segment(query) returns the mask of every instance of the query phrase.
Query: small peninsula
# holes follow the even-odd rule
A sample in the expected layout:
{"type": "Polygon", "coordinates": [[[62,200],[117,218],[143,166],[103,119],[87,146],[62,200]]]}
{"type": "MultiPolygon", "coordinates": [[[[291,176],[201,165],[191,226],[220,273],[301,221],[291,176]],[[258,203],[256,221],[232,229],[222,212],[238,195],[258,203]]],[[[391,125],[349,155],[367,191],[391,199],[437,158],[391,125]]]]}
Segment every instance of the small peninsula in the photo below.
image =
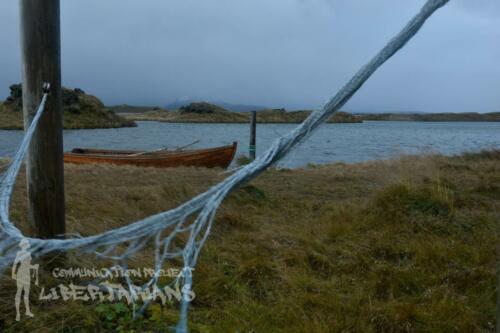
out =
{"type": "MultiPolygon", "coordinates": [[[[204,102],[197,102],[181,107],[177,110],[168,110],[157,108],[151,111],[132,113],[134,112],[123,112],[124,108],[121,106],[122,114],[128,119],[138,121],[155,121],[177,123],[247,123],[250,119],[250,112],[235,112],[227,110],[217,105],[204,102]]],[[[284,109],[267,109],[257,111],[257,123],[301,123],[309,116],[312,110],[288,111],[284,109]]],[[[337,112],[327,121],[330,123],[358,123],[362,122],[362,118],[345,112],[337,112]]]]}
{"type": "MultiPolygon", "coordinates": [[[[105,106],[97,97],[87,94],[82,90],[77,88],[75,89],[62,88],[63,119],[64,129],[84,129],[107,128],[132,127],[137,126],[133,120],[130,120],[116,114],[105,106]]],[[[0,129],[7,130],[24,130],[22,106],[22,88],[20,84],[10,85],[10,95],[5,102],[0,103],[0,129]]]]}

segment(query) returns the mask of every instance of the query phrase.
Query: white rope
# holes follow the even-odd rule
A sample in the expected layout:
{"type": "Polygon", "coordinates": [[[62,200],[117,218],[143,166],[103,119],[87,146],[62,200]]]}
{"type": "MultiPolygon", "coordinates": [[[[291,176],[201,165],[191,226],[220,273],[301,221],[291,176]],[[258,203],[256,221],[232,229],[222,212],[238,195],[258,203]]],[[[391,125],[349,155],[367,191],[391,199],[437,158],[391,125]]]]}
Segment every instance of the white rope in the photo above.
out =
{"type": "MultiPolygon", "coordinates": [[[[303,123],[284,136],[276,140],[268,150],[251,163],[239,169],[223,181],[208,190],[176,208],[144,219],[129,225],[89,237],[44,240],[35,238],[27,238],[31,245],[31,254],[33,258],[42,256],[55,251],[78,250],[95,254],[99,257],[111,259],[118,263],[125,264],[130,257],[142,249],[149,241],[155,245],[155,274],[145,286],[157,285],[160,270],[167,259],[183,258],[185,276],[175,280],[183,285],[183,293],[187,296],[191,290],[192,278],[190,273],[196,265],[201,251],[210,233],[217,209],[228,194],[241,185],[253,179],[272,165],[284,157],[336,111],[340,109],[358,90],[378,68],[399,50],[414,36],[433,13],[446,4],[449,0],[428,0],[417,15],[367,64],[360,69],[352,78],[321,110],[313,112],[303,123]],[[173,240],[180,234],[186,234],[188,238],[187,243],[181,251],[171,248],[173,240]],[[127,243],[127,248],[120,253],[116,247],[127,243]],[[189,223],[187,218],[198,213],[194,222],[189,223]]],[[[9,221],[9,204],[14,182],[40,116],[43,111],[48,94],[44,94],[40,107],[20,146],[11,165],[6,174],[0,187],[0,271],[11,265],[17,250],[16,246],[24,235],[9,221]]],[[[183,297],[181,303],[180,318],[175,330],[179,333],[187,332],[187,317],[189,302],[183,297]]],[[[131,283],[128,279],[129,287],[132,291],[131,283]]]]}
{"type": "Polygon", "coordinates": [[[41,102],[30,125],[25,133],[25,134],[12,163],[5,173],[2,178],[0,189],[0,233],[8,230],[7,234],[14,238],[22,238],[22,233],[10,222],[9,215],[9,211],[10,201],[15,181],[23,160],[26,154],[28,148],[41,116],[44,110],[50,88],[50,84],[46,82],[43,86],[43,94],[41,102]]]}

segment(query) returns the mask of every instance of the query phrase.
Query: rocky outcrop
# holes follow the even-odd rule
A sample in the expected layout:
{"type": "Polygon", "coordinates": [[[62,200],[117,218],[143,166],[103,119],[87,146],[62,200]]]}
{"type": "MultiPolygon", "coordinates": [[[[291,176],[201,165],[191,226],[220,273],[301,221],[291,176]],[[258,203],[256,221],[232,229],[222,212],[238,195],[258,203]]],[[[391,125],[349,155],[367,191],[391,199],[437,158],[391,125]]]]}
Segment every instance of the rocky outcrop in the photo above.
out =
{"type": "MultiPolygon", "coordinates": [[[[62,88],[62,99],[64,128],[69,129],[98,128],[106,128],[131,127],[136,126],[135,122],[126,119],[117,115],[106,107],[97,97],[86,94],[82,89],[76,88],[77,89],[62,88]]],[[[10,85],[10,94],[0,109],[0,128],[13,129],[23,129],[22,114],[22,88],[21,84],[10,85]]]]}
{"type": "Polygon", "coordinates": [[[182,114],[185,113],[206,114],[210,114],[224,112],[228,112],[227,110],[217,105],[212,104],[205,102],[197,102],[184,106],[180,107],[178,112],[182,114]]]}
{"type": "Polygon", "coordinates": [[[20,84],[16,84],[9,87],[10,91],[10,95],[9,96],[4,103],[4,107],[12,111],[18,111],[22,110],[22,88],[20,84]]]}
{"type": "MultiPolygon", "coordinates": [[[[96,97],[86,94],[83,90],[78,88],[72,89],[62,87],[62,100],[63,110],[66,111],[77,114],[83,111],[98,111],[106,108],[104,104],[96,97]]],[[[9,111],[22,111],[22,88],[21,84],[14,84],[9,87],[10,93],[5,102],[4,105],[9,111]]]]}

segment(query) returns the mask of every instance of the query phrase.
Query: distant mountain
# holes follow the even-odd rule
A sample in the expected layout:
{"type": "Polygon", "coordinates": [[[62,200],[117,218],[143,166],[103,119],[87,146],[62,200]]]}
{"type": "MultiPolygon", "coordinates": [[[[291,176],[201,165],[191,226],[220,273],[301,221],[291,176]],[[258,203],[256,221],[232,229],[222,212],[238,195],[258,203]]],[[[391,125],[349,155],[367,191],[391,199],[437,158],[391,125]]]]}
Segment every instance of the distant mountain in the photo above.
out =
{"type": "Polygon", "coordinates": [[[156,111],[161,110],[161,108],[157,106],[141,106],[122,104],[123,105],[119,105],[107,106],[107,108],[118,114],[135,113],[143,113],[149,111],[156,111]]]}
{"type": "MultiPolygon", "coordinates": [[[[250,111],[268,109],[264,106],[253,105],[239,104],[233,104],[224,102],[210,101],[205,101],[220,106],[227,110],[235,112],[246,112],[250,111]]],[[[180,107],[188,105],[194,102],[203,102],[200,100],[191,99],[189,100],[176,101],[164,106],[168,110],[175,110],[180,108],[180,107]]]]}

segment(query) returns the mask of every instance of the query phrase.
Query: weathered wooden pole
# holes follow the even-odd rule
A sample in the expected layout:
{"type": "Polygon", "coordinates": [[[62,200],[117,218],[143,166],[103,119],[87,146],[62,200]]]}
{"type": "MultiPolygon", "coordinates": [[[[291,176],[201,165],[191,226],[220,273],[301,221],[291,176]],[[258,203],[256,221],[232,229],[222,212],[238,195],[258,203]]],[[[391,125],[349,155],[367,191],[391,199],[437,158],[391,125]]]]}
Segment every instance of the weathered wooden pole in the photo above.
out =
{"type": "MultiPolygon", "coordinates": [[[[496,318],[496,333],[500,333],[500,245],[497,245],[497,295],[497,299],[496,318]]],[[[498,236],[500,235],[499,231],[497,231],[497,239],[499,239],[498,236]]]]}
{"type": "Polygon", "coordinates": [[[20,0],[22,72],[24,127],[28,127],[41,100],[43,93],[42,86],[44,82],[50,83],[50,94],[47,101],[45,111],[41,118],[28,151],[26,166],[28,195],[29,219],[33,232],[37,237],[46,238],[52,238],[65,233],[65,218],[62,119],[61,88],[60,10],[60,0],[20,0]]]}
{"type": "Polygon", "coordinates": [[[255,160],[256,154],[256,122],[257,124],[256,115],[256,111],[252,111],[251,113],[250,124],[250,134],[249,153],[249,157],[251,161],[255,160]]]}

